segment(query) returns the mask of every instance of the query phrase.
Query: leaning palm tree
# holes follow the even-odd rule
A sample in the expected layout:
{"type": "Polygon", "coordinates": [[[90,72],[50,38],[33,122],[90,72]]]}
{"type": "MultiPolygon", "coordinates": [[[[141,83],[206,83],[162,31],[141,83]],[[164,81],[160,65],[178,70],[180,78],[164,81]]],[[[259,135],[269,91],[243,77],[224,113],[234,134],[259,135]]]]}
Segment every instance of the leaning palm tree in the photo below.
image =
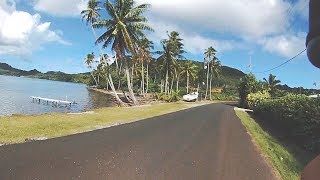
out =
{"type": "Polygon", "coordinates": [[[125,57],[127,53],[135,55],[137,43],[141,38],[145,37],[144,30],[148,30],[152,31],[152,28],[145,24],[147,20],[143,15],[150,5],[146,4],[142,4],[134,7],[134,0],[116,0],[112,3],[108,0],[107,0],[104,6],[109,16],[109,19],[104,19],[94,23],[92,27],[98,28],[102,28],[106,30],[102,35],[100,35],[96,41],[96,45],[102,43],[104,48],[108,47],[112,43],[111,48],[116,54],[118,59],[124,62],[125,73],[127,77],[127,84],[129,92],[129,95],[135,105],[139,104],[134,95],[133,89],[130,77],[128,62],[125,57]]]}
{"type": "Polygon", "coordinates": [[[92,77],[95,82],[96,86],[98,86],[98,83],[96,77],[95,78],[94,74],[93,70],[94,72],[93,64],[95,60],[95,56],[93,52],[89,54],[88,53],[85,59],[85,65],[86,63],[89,69],[90,69],[90,73],[92,77]]]}
{"type": "MultiPolygon", "coordinates": [[[[95,39],[97,37],[95,31],[93,27],[93,25],[100,17],[99,11],[103,9],[100,7],[99,6],[100,2],[95,0],[89,0],[87,5],[87,9],[82,11],[81,13],[83,21],[84,20],[85,20],[87,25],[91,25],[90,26],[95,39]]],[[[116,91],[112,89],[115,96],[118,102],[121,106],[124,106],[124,104],[118,96],[116,91]]],[[[100,53],[102,58],[104,62],[107,62],[107,60],[103,54],[104,54],[100,46],[99,47],[100,53]]],[[[107,76],[107,78],[110,78],[107,81],[112,83],[113,85],[113,80],[111,76],[107,76]]]]}
{"type": "Polygon", "coordinates": [[[192,77],[190,78],[195,78],[196,74],[197,74],[198,66],[196,65],[191,61],[188,61],[182,65],[182,70],[181,74],[186,76],[186,89],[188,94],[189,92],[189,84],[190,76],[192,77]]]}
{"type": "MultiPolygon", "coordinates": [[[[205,51],[204,56],[205,56],[204,61],[205,67],[207,70],[207,75],[206,88],[205,99],[207,99],[209,84],[210,68],[210,64],[216,57],[215,58],[216,50],[211,46],[205,51]]],[[[211,92],[211,89],[210,90],[211,92]]]]}
{"type": "Polygon", "coordinates": [[[105,76],[107,82],[114,94],[115,97],[120,106],[125,106],[124,102],[120,99],[116,92],[116,90],[112,80],[111,72],[110,61],[109,57],[106,55],[102,55],[100,59],[101,59],[100,61],[102,62],[100,62],[102,69],[103,73],[105,76]]]}
{"type": "Polygon", "coordinates": [[[270,74],[268,79],[264,78],[263,79],[266,83],[270,91],[268,91],[272,94],[273,94],[275,90],[279,85],[281,82],[280,80],[276,80],[276,76],[271,74],[270,74]]]}

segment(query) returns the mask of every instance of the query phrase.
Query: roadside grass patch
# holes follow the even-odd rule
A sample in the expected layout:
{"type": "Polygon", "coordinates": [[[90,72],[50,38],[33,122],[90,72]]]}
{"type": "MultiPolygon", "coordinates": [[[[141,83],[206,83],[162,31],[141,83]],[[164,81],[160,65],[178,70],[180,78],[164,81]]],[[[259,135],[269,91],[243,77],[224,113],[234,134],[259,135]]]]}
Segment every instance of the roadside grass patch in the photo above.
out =
{"type": "Polygon", "coordinates": [[[299,153],[299,149],[282,145],[278,140],[273,137],[268,133],[262,129],[260,125],[253,119],[250,116],[247,112],[236,111],[236,115],[241,119],[241,121],[251,136],[253,140],[258,146],[264,156],[270,161],[272,165],[277,171],[280,175],[283,180],[291,180],[300,179],[300,174],[304,167],[310,159],[310,158],[307,154],[303,154],[301,150],[299,153]]]}
{"type": "Polygon", "coordinates": [[[16,115],[5,117],[0,117],[0,144],[9,144],[25,142],[26,139],[31,138],[43,137],[50,138],[59,137],[102,128],[115,125],[131,122],[156,116],[184,109],[191,107],[192,104],[180,103],[169,103],[165,104],[156,104],[149,106],[142,106],[137,108],[129,107],[120,108],[118,107],[113,107],[98,109],[93,112],[95,113],[72,114],[54,113],[38,115],[16,115]]]}

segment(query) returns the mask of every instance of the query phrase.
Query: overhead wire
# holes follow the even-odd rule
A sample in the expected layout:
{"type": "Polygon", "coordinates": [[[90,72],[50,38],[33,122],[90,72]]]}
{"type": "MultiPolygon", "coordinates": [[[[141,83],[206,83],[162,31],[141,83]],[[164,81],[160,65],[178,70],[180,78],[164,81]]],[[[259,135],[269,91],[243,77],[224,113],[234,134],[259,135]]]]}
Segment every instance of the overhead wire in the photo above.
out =
{"type": "MultiPolygon", "coordinates": [[[[252,72],[255,73],[264,73],[272,71],[285,65],[293,60],[299,56],[307,50],[305,49],[304,49],[294,56],[281,64],[267,70],[256,72],[252,72]]],[[[289,14],[292,13],[293,15],[293,6],[291,6],[289,10],[287,10],[289,14]]],[[[305,7],[304,5],[302,9],[305,9],[306,8],[308,4],[308,0],[305,1],[306,3],[305,7]]],[[[295,20],[293,23],[289,25],[289,30],[296,22],[295,20]]]]}

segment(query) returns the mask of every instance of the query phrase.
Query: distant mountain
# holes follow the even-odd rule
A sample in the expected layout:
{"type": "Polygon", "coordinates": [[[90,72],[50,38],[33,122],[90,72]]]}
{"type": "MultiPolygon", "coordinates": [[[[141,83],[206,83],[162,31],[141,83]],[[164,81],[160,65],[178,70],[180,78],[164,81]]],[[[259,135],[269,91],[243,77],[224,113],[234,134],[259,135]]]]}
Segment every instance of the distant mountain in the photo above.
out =
{"type": "Polygon", "coordinates": [[[41,74],[41,72],[35,69],[28,71],[18,69],[14,68],[11,66],[5,63],[0,63],[0,75],[4,75],[19,76],[28,76],[32,75],[41,74]]]}
{"type": "MultiPolygon", "coordinates": [[[[5,63],[0,63],[0,75],[19,76],[26,76],[34,78],[53,80],[59,81],[72,82],[82,83],[86,84],[90,84],[93,82],[89,73],[69,74],[63,72],[57,71],[49,71],[45,73],[42,73],[36,69],[28,71],[15,68],[5,63]]],[[[234,87],[236,87],[241,77],[245,76],[245,73],[237,69],[226,66],[222,66],[222,73],[220,78],[215,80],[213,84],[215,86],[221,86],[226,85],[234,87]]],[[[196,64],[200,67],[202,66],[201,62],[194,61],[195,65],[196,64]]],[[[203,76],[207,72],[203,70],[203,76]]]]}

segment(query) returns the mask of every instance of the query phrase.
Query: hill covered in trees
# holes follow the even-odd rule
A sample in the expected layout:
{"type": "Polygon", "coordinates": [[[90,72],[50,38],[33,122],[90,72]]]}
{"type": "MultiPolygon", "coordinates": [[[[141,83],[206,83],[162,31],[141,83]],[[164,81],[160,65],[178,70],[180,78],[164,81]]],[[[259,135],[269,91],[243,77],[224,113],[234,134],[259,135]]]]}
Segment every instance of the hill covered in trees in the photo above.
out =
{"type": "MultiPolygon", "coordinates": [[[[34,78],[51,80],[69,82],[81,83],[89,85],[95,85],[94,81],[92,77],[89,72],[86,73],[70,74],[58,71],[49,71],[45,73],[43,73],[35,69],[30,71],[18,69],[11,66],[5,63],[0,63],[0,75],[17,76],[24,76],[34,78]]],[[[220,78],[213,84],[216,86],[224,86],[222,85],[236,86],[239,81],[241,77],[245,76],[245,74],[241,71],[237,69],[230,67],[226,66],[222,66],[222,71],[221,78],[220,78]]],[[[195,64],[199,66],[203,66],[203,63],[195,61],[194,62],[195,64]]],[[[116,72],[111,72],[113,73],[115,77],[116,72]]],[[[102,78],[104,77],[99,77],[102,78]]]]}

